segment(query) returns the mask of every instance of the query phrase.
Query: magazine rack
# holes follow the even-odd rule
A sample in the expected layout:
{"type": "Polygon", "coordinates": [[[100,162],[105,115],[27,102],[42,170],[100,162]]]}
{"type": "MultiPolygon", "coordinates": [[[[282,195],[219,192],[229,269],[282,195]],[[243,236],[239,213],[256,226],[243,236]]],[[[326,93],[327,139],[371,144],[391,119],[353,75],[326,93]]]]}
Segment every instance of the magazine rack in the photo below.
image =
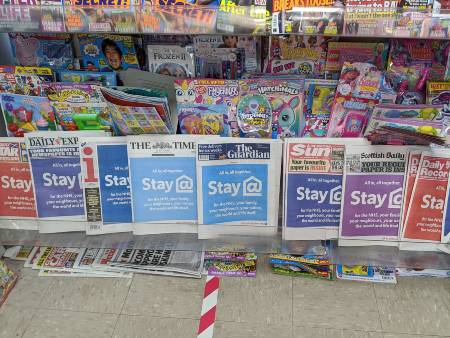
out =
{"type": "Polygon", "coordinates": [[[125,8],[110,8],[74,6],[58,6],[0,5],[0,32],[98,33],[145,34],[233,34],[272,35],[288,33],[293,34],[356,37],[449,39],[449,34],[446,29],[450,21],[450,11],[431,11],[427,9],[403,9],[356,7],[299,7],[270,14],[264,6],[222,6],[218,7],[196,6],[137,6],[125,8]],[[330,15],[337,15],[336,23],[323,28],[317,26],[321,20],[327,21],[330,15]],[[300,28],[298,22],[314,16],[313,24],[300,28]]]}
{"type": "MultiPolygon", "coordinates": [[[[0,245],[56,246],[61,247],[118,248],[153,249],[158,250],[167,249],[183,251],[245,251],[263,254],[268,253],[277,253],[304,254],[315,246],[324,244],[320,241],[283,241],[280,235],[270,236],[219,236],[215,238],[202,240],[197,240],[197,234],[167,234],[136,236],[130,233],[124,233],[90,236],[80,232],[52,234],[40,234],[36,231],[26,230],[12,230],[0,230],[0,245]]],[[[335,264],[360,265],[389,266],[412,268],[450,269],[450,255],[443,252],[433,252],[401,251],[394,247],[377,246],[375,241],[373,246],[359,247],[355,246],[339,247],[336,241],[329,241],[331,259],[335,264]]],[[[450,250],[450,244],[446,248],[450,250]]]]}

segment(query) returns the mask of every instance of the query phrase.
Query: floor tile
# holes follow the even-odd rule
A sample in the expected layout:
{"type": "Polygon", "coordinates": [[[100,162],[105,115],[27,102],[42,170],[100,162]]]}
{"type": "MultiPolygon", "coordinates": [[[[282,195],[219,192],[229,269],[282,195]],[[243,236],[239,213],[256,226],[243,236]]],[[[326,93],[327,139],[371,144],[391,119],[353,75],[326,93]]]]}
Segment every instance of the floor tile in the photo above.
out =
{"type": "Polygon", "coordinates": [[[330,281],[314,279],[298,278],[293,278],[293,320],[294,326],[304,326],[306,322],[310,327],[324,327],[336,329],[350,329],[364,331],[381,331],[381,325],[372,284],[355,282],[341,281],[330,281]]]}
{"type": "Polygon", "coordinates": [[[383,331],[388,332],[427,335],[449,335],[450,331],[450,284],[447,279],[429,278],[401,278],[396,286],[380,285],[375,285],[375,290],[383,331]]]}
{"type": "Polygon", "coordinates": [[[198,319],[200,315],[205,278],[199,279],[176,277],[141,275],[136,274],[134,278],[127,298],[121,314],[136,315],[147,315],[163,317],[168,317],[189,318],[198,319]]]}
{"type": "Polygon", "coordinates": [[[252,325],[248,323],[227,322],[223,322],[217,321],[214,327],[214,338],[274,338],[272,337],[281,338],[292,338],[292,329],[290,325],[252,325]]]}
{"type": "Polygon", "coordinates": [[[222,321],[229,321],[251,323],[251,324],[260,323],[267,324],[292,325],[292,278],[288,276],[282,276],[271,273],[265,258],[260,258],[258,262],[256,278],[222,278],[219,291],[217,310],[217,320],[222,321]]]}
{"type": "Polygon", "coordinates": [[[20,268],[8,262],[8,266],[10,266],[19,274],[19,278],[15,286],[8,297],[6,303],[7,304],[25,308],[38,308],[43,298],[51,283],[51,280],[47,278],[38,278],[38,271],[27,268],[20,268]]]}
{"type": "Polygon", "coordinates": [[[59,309],[63,310],[108,313],[112,313],[119,314],[127,295],[132,280],[123,278],[68,278],[61,277],[53,279],[48,291],[41,304],[42,307],[48,309],[59,309]]]}
{"type": "Polygon", "coordinates": [[[303,337],[308,338],[384,338],[383,333],[379,332],[374,332],[360,331],[337,329],[320,328],[304,327],[300,327],[294,326],[293,331],[293,338],[299,338],[303,337]]]}
{"type": "Polygon", "coordinates": [[[121,315],[116,326],[113,338],[150,338],[171,337],[175,338],[179,337],[188,338],[192,338],[196,337],[198,326],[198,320],[192,319],[167,318],[159,317],[133,316],[121,315]]]}
{"type": "Polygon", "coordinates": [[[0,310],[0,337],[21,337],[24,332],[30,323],[33,316],[37,310],[32,308],[26,309],[12,305],[3,304],[0,310]]]}
{"type": "Polygon", "coordinates": [[[110,314],[89,313],[55,310],[42,310],[37,311],[30,325],[25,332],[22,338],[30,338],[34,337],[39,338],[85,338],[89,337],[102,338],[111,338],[118,315],[110,314]]]}

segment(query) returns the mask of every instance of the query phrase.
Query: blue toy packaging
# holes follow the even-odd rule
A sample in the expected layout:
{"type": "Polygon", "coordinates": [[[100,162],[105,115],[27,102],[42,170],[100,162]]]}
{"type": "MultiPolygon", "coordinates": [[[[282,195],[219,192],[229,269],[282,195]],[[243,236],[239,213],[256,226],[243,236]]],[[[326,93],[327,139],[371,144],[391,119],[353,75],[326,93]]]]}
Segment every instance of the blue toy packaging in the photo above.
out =
{"type": "Polygon", "coordinates": [[[139,65],[133,38],[131,36],[121,35],[112,35],[107,34],[103,35],[80,35],[79,39],[82,65],[82,68],[89,71],[116,71],[125,70],[129,68],[135,68],[139,69],[139,65]]]}
{"type": "Polygon", "coordinates": [[[107,72],[85,71],[77,71],[63,70],[58,73],[58,77],[60,82],[82,83],[89,82],[96,82],[101,84],[101,85],[110,87],[113,86],[117,86],[117,76],[116,72],[107,72]]]}

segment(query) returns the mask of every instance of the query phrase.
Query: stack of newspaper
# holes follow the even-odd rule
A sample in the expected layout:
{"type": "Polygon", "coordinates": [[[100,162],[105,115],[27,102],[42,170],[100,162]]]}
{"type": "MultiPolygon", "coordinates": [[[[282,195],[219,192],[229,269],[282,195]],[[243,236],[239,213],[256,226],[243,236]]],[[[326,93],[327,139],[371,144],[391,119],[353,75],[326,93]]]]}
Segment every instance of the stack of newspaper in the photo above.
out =
{"type": "Polygon", "coordinates": [[[126,249],[73,248],[51,247],[15,247],[7,254],[10,259],[25,260],[24,266],[39,270],[39,276],[95,277],[111,277],[130,278],[136,273],[152,274],[200,278],[203,264],[203,256],[202,252],[164,250],[126,249]]]}

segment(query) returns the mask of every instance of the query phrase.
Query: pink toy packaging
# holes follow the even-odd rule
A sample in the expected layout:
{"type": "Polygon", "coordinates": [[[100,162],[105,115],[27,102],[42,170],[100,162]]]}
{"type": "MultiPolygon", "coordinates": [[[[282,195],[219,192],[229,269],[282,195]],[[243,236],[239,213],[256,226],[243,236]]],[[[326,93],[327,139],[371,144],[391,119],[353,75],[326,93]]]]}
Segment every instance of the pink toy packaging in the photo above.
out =
{"type": "Polygon", "coordinates": [[[345,62],[343,67],[337,88],[336,93],[331,110],[330,123],[327,135],[329,137],[358,137],[362,136],[366,125],[373,109],[382,96],[380,91],[383,81],[383,73],[377,69],[374,65],[366,63],[349,63],[345,62]]]}

